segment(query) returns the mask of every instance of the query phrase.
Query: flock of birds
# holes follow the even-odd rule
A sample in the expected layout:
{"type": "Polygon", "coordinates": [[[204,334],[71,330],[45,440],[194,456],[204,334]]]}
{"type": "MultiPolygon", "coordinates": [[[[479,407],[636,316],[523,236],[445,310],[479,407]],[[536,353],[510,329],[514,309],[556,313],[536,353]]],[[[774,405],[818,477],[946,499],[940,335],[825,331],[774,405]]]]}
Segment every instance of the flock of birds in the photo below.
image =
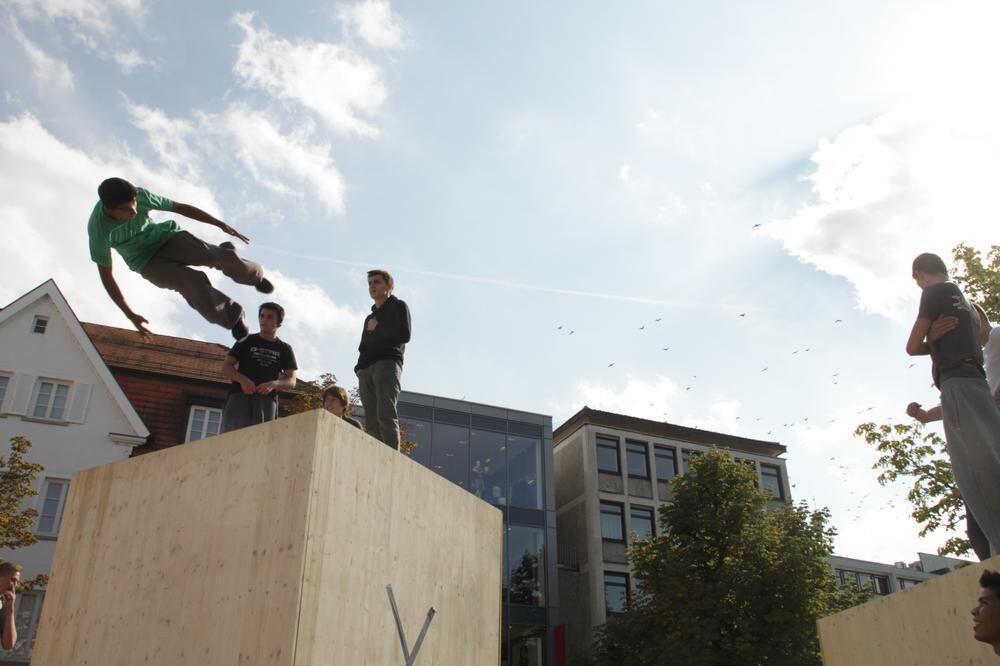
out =
{"type": "MultiPolygon", "coordinates": [[[[852,499],[846,511],[850,520],[854,522],[861,520],[863,508],[871,493],[859,494],[863,491],[849,490],[840,499],[852,499]]],[[[782,423],[781,428],[786,429],[798,426],[808,430],[815,426],[824,426],[838,422],[838,418],[817,418],[814,414],[811,421],[809,416],[804,416],[798,420],[782,423]]],[[[857,470],[852,471],[843,464],[835,466],[846,488],[852,478],[857,476],[857,470]]],[[[577,331],[563,323],[555,327],[555,333],[571,336],[577,331]]],[[[641,324],[635,328],[641,334],[661,322],[663,318],[655,318],[651,324],[641,324]]],[[[864,406],[856,412],[857,416],[873,415],[876,405],[864,406]]],[[[803,356],[810,353],[811,347],[804,347],[790,352],[790,356],[803,356]]],[[[838,371],[826,376],[832,385],[839,385],[841,377],[838,371]]],[[[682,388],[685,393],[695,390],[697,386],[696,381],[692,381],[682,388]]],[[[745,419],[757,424],[763,420],[759,415],[745,419]]],[[[605,369],[616,368],[616,361],[609,359],[605,369]]],[[[661,353],[669,353],[673,347],[660,345],[661,353]]],[[[881,420],[885,422],[891,422],[896,418],[892,415],[885,415],[881,420]]],[[[897,505],[894,500],[890,500],[884,505],[894,509],[897,505]]],[[[761,367],[758,373],[768,373],[772,366],[761,367]]],[[[766,431],[766,436],[774,436],[775,427],[766,431]]],[[[843,319],[834,319],[832,325],[839,325],[843,323],[843,319]]],[[[740,312],[738,318],[747,318],[747,312],[740,312]]],[[[698,380],[698,375],[689,375],[690,380],[698,380]]],[[[665,410],[662,414],[665,421],[669,414],[665,410]]],[[[740,416],[734,416],[735,421],[745,420],[740,416]]],[[[837,456],[829,458],[831,463],[836,462],[837,456]]],[[[909,363],[909,368],[917,367],[917,363],[909,363]]],[[[654,407],[656,403],[651,401],[648,407],[654,407]]],[[[851,438],[853,431],[845,436],[851,438]]],[[[791,488],[796,488],[796,484],[791,484],[791,488]]]]}

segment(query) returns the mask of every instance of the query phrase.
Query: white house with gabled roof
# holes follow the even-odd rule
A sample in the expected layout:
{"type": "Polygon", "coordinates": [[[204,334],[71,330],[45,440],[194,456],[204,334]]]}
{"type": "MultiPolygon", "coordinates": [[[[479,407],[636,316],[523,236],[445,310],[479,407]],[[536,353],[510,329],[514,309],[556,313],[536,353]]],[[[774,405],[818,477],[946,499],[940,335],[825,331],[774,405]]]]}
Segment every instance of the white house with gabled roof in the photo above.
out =
{"type": "MultiPolygon", "coordinates": [[[[150,433],[128,400],[55,283],[50,279],[0,310],[0,453],[5,459],[10,453],[10,439],[21,434],[33,443],[26,459],[44,467],[35,485],[39,495],[26,501],[40,513],[35,529],[38,543],[12,551],[0,549],[0,560],[12,560],[24,566],[22,577],[25,581],[50,570],[71,476],[80,470],[129,458],[133,448],[145,442],[150,433]]],[[[0,651],[0,665],[28,662],[45,590],[19,595],[16,607],[19,640],[13,651],[0,651]]]]}

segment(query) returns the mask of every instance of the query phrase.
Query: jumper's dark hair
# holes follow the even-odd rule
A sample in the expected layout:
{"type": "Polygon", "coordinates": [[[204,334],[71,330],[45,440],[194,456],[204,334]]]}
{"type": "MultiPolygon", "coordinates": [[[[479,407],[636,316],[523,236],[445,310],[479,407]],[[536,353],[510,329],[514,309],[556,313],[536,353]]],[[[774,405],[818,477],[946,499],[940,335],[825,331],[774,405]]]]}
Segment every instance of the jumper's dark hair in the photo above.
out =
{"type": "Polygon", "coordinates": [[[1000,572],[996,571],[984,570],[979,580],[979,583],[982,588],[993,590],[995,595],[1000,599],[1000,572]]]}
{"type": "Polygon", "coordinates": [[[921,272],[929,275],[940,274],[947,274],[947,269],[945,263],[938,255],[930,253],[924,253],[914,258],[912,269],[914,273],[921,272]]]}
{"type": "Polygon", "coordinates": [[[376,275],[381,276],[385,281],[391,290],[394,286],[394,281],[391,275],[387,270],[381,269],[374,269],[367,272],[367,277],[370,278],[376,275]]]}
{"type": "Polygon", "coordinates": [[[2,561],[0,564],[0,576],[10,576],[14,574],[22,571],[21,565],[8,561],[2,561]]]}
{"type": "Polygon", "coordinates": [[[105,180],[99,185],[98,190],[99,198],[104,206],[108,208],[113,209],[131,201],[137,194],[137,190],[135,186],[122,178],[113,177],[105,180]]]}
{"type": "Polygon", "coordinates": [[[278,304],[273,302],[266,302],[261,304],[258,310],[258,317],[264,309],[269,309],[275,312],[277,316],[277,323],[280,327],[284,318],[285,312],[284,308],[278,304]]]}
{"type": "Polygon", "coordinates": [[[345,416],[350,415],[353,411],[353,406],[350,401],[348,393],[346,389],[340,386],[334,385],[325,389],[322,396],[324,403],[328,397],[335,397],[343,406],[343,412],[345,416]]]}

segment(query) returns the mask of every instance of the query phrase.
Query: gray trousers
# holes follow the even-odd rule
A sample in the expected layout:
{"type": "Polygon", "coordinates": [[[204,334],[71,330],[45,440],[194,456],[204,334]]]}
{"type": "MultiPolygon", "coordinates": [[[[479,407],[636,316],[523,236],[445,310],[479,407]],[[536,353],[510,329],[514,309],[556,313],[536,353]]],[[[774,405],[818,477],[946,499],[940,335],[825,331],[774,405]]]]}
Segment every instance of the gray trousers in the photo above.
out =
{"type": "Polygon", "coordinates": [[[400,434],[397,406],[400,389],[401,365],[392,359],[379,361],[368,367],[358,371],[360,397],[365,414],[365,431],[395,450],[399,450],[400,434]]]}
{"type": "Polygon", "coordinates": [[[959,378],[946,379],[941,386],[941,404],[947,448],[958,487],[970,511],[990,544],[992,553],[1000,553],[1000,413],[984,378],[959,378]]]}
{"type": "Polygon", "coordinates": [[[176,291],[182,295],[190,306],[200,313],[205,319],[228,329],[233,327],[243,314],[243,307],[212,286],[206,274],[190,266],[205,266],[218,269],[239,284],[254,285],[263,277],[263,270],[259,264],[243,259],[233,250],[209,244],[183,230],[172,236],[149,261],[141,272],[142,277],[159,287],[176,291]]]}
{"type": "Polygon", "coordinates": [[[273,395],[248,395],[241,393],[231,393],[227,398],[223,410],[221,424],[221,432],[228,432],[277,419],[278,411],[278,402],[273,395]]]}

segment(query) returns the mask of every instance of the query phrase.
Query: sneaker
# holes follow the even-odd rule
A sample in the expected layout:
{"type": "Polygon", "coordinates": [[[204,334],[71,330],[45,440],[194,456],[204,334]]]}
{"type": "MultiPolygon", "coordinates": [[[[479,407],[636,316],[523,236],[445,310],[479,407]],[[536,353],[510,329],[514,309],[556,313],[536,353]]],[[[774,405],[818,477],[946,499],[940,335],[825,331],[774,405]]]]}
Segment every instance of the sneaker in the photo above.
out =
{"type": "Polygon", "coordinates": [[[255,285],[256,290],[262,293],[269,294],[274,291],[274,285],[266,278],[262,277],[255,285]]]}
{"type": "Polygon", "coordinates": [[[238,341],[242,340],[249,335],[249,330],[242,316],[232,328],[231,331],[234,338],[238,341]]]}
{"type": "Polygon", "coordinates": [[[232,250],[234,251],[236,250],[236,246],[231,242],[227,241],[222,243],[221,243],[217,246],[224,249],[232,250]]]}

